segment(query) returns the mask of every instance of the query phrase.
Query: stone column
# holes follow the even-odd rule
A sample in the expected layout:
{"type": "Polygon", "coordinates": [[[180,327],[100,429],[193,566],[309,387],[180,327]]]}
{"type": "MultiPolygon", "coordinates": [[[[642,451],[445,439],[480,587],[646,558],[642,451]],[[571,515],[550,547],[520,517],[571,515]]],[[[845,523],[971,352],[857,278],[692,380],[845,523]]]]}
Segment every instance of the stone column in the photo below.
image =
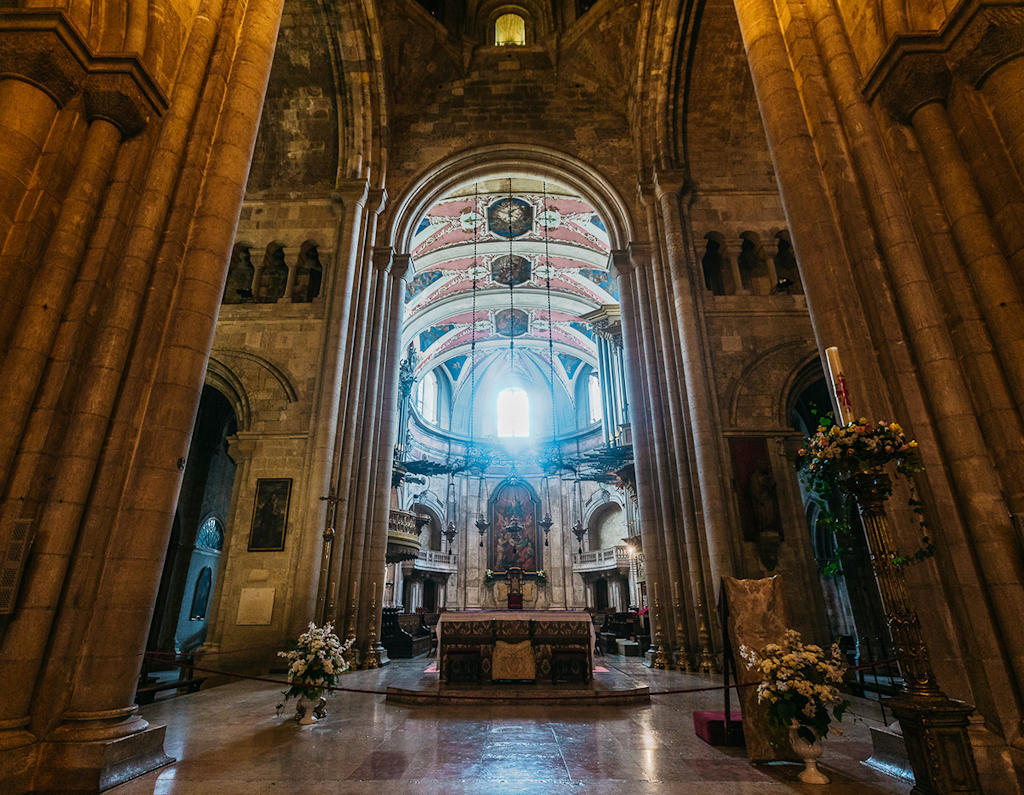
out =
{"type": "Polygon", "coordinates": [[[624,369],[630,402],[634,409],[632,417],[632,430],[637,487],[639,532],[645,552],[657,557],[659,553],[658,534],[661,528],[657,520],[658,504],[654,494],[656,486],[654,480],[652,444],[649,435],[649,418],[646,412],[635,408],[645,406],[645,392],[643,376],[645,365],[641,355],[642,343],[639,317],[640,313],[635,297],[636,274],[634,265],[628,252],[612,252],[612,267],[619,280],[620,302],[622,308],[624,369]]]}
{"type": "MultiPolygon", "coordinates": [[[[101,337],[100,346],[89,347],[99,317],[105,327],[123,323],[134,329],[133,315],[109,317],[96,301],[96,283],[120,251],[108,252],[112,226],[125,223],[125,198],[139,188],[140,175],[133,173],[139,155],[155,146],[153,136],[118,147],[122,136],[136,135],[145,125],[147,116],[160,110],[162,100],[125,81],[118,68],[101,77],[44,68],[44,72],[61,85],[48,93],[65,102],[78,88],[84,91],[85,118],[94,124],[68,193],[64,197],[49,246],[55,261],[55,285],[34,284],[35,296],[20,322],[23,346],[17,355],[32,357],[30,325],[38,325],[50,359],[42,385],[30,369],[22,386],[33,394],[28,404],[28,422],[24,432],[5,439],[19,454],[8,490],[0,543],[5,549],[11,520],[20,513],[31,517],[37,535],[33,550],[37,562],[21,585],[18,611],[5,633],[0,661],[0,688],[12,696],[0,705],[0,750],[32,742],[53,724],[52,699],[66,698],[65,680],[43,691],[48,698],[31,700],[44,655],[61,656],[63,649],[52,628],[57,614],[90,608],[91,603],[71,606],[60,604],[62,588],[68,590],[65,573],[82,544],[78,538],[84,505],[98,490],[93,478],[100,449],[112,435],[107,425],[110,408],[117,395],[124,365],[101,337]],[[97,384],[89,359],[105,358],[110,377],[105,384],[97,384]],[[69,406],[69,378],[78,378],[69,406]],[[31,701],[34,735],[22,729],[29,724],[31,701]],[[60,301],[60,307],[49,307],[48,300],[60,301]]],[[[196,60],[205,68],[210,51],[202,46],[205,26],[195,25],[190,42],[195,47],[183,61],[179,98],[160,128],[160,142],[174,136],[176,113],[192,118],[195,108],[188,78],[196,60]]],[[[131,207],[136,210],[134,234],[154,202],[166,209],[177,175],[163,169],[160,150],[150,160],[148,190],[131,207]]],[[[25,62],[31,74],[53,56],[66,67],[69,55],[58,51],[69,41],[83,45],[62,16],[48,14],[46,24],[63,33],[59,48],[31,39],[25,51],[37,48],[46,55],[25,62]]],[[[7,248],[4,253],[23,273],[34,273],[38,260],[23,261],[24,251],[7,248]]],[[[48,146],[66,146],[73,152],[77,139],[64,128],[48,146]]],[[[35,117],[31,105],[11,106],[4,101],[0,114],[9,109],[23,115],[25,124],[35,117]]],[[[0,55],[7,69],[15,70],[21,51],[15,46],[0,55]]],[[[143,83],[148,77],[132,56],[120,63],[143,83]]],[[[132,262],[122,262],[124,280],[132,280],[132,262]]],[[[10,85],[7,97],[29,98],[10,85]]],[[[20,34],[5,30],[5,42],[12,43],[20,34]]],[[[188,127],[173,154],[180,157],[188,127]]],[[[124,283],[116,281],[111,292],[118,294],[124,283]]],[[[0,313],[14,321],[17,313],[0,313]]]]}
{"type": "Polygon", "coordinates": [[[662,171],[655,174],[655,187],[662,219],[679,336],[679,349],[688,404],[688,429],[692,437],[700,492],[709,579],[707,585],[705,603],[713,604],[721,577],[732,572],[734,565],[729,534],[729,515],[725,503],[720,429],[717,410],[713,397],[714,376],[708,368],[699,317],[703,316],[699,302],[703,291],[694,289],[693,276],[683,244],[684,236],[680,202],[682,198],[682,176],[662,171]]]}
{"type": "MultiPolygon", "coordinates": [[[[59,648],[77,648],[75,668],[69,669],[62,654],[52,655],[36,702],[50,710],[59,708],[59,722],[48,734],[37,785],[64,788],[73,780],[82,787],[84,776],[95,777],[99,787],[110,786],[164,760],[161,746],[162,731],[149,730],[132,703],[145,639],[150,623],[176,498],[183,457],[194,420],[245,183],[282,8],[281,0],[248,9],[239,21],[238,48],[232,52],[216,136],[212,140],[206,177],[187,229],[178,290],[171,306],[168,325],[148,385],[128,376],[133,387],[152,386],[141,421],[146,433],[141,434],[121,494],[131,494],[133,503],[118,505],[105,546],[105,560],[83,560],[77,587],[103,609],[89,613],[83,623],[74,610],[62,614],[54,643],[59,648]],[[123,750],[111,757],[114,745],[123,750]],[[61,685],[70,681],[70,693],[61,685]]],[[[51,726],[50,715],[34,714],[34,723],[43,731],[51,726]]]]}
{"type": "MultiPolygon", "coordinates": [[[[361,433],[365,429],[362,411],[369,373],[366,363],[370,334],[369,320],[373,304],[380,299],[375,292],[379,273],[373,265],[373,241],[378,217],[386,202],[386,192],[379,188],[371,192],[368,202],[374,213],[368,217],[366,229],[358,243],[358,253],[355,294],[353,298],[341,394],[343,408],[339,412],[339,425],[336,457],[337,491],[340,497],[337,525],[344,548],[344,554],[337,554],[334,569],[337,584],[332,583],[331,592],[337,594],[337,611],[344,615],[346,628],[356,620],[356,615],[349,615],[354,605],[358,613],[356,586],[360,585],[355,545],[363,542],[351,528],[358,507],[356,491],[360,470],[359,461],[361,433]]],[[[360,584],[369,589],[372,582],[360,584]]]]}
{"type": "MultiPolygon", "coordinates": [[[[341,427],[344,421],[340,414],[344,393],[342,389],[346,348],[351,342],[350,326],[354,288],[360,260],[360,231],[366,225],[365,212],[369,186],[366,180],[351,180],[333,195],[339,216],[334,248],[335,256],[332,270],[325,273],[326,319],[317,389],[307,505],[317,505],[308,512],[314,519],[309,526],[326,526],[330,506],[319,499],[331,493],[341,498],[339,479],[341,427]]],[[[295,624],[305,615],[312,615],[310,602],[315,588],[317,611],[321,621],[334,620],[337,614],[335,582],[336,562],[341,560],[345,550],[345,539],[337,532],[339,509],[334,510],[334,533],[329,561],[325,561],[327,574],[314,583],[310,573],[295,581],[295,624]]],[[[306,536],[302,559],[308,560],[316,557],[315,545],[324,541],[311,533],[306,536]]]]}
{"type": "Polygon", "coordinates": [[[983,315],[996,347],[996,351],[1019,411],[1024,410],[1024,326],[1019,322],[1024,313],[1024,303],[1010,267],[999,245],[996,233],[943,106],[937,98],[923,104],[912,112],[910,120],[947,214],[960,256],[968,271],[983,315]]]}
{"type": "MultiPolygon", "coordinates": [[[[650,246],[631,244],[629,253],[634,269],[625,284],[620,284],[620,294],[628,293],[630,311],[623,310],[623,323],[628,329],[627,314],[635,313],[633,330],[636,335],[636,349],[639,359],[639,376],[648,400],[632,404],[644,406],[644,448],[635,443],[634,458],[638,467],[638,485],[642,476],[639,470],[642,456],[649,458],[644,463],[649,479],[650,503],[642,503],[641,522],[643,542],[654,584],[669,581],[668,571],[671,563],[666,546],[666,536],[676,517],[672,502],[674,491],[665,438],[666,421],[662,412],[669,404],[662,380],[662,365],[656,354],[661,348],[655,323],[658,313],[656,299],[650,282],[653,268],[650,246]]],[[[664,629],[672,623],[665,619],[666,602],[658,601],[662,612],[652,621],[664,629]]]]}
{"type": "MultiPolygon", "coordinates": [[[[380,359],[378,364],[380,381],[379,396],[371,409],[380,421],[370,459],[375,467],[369,495],[372,511],[369,515],[370,535],[364,571],[368,574],[379,568],[385,559],[390,503],[392,467],[398,415],[398,378],[402,352],[401,329],[405,292],[405,280],[410,264],[409,254],[394,255],[388,269],[387,300],[384,307],[387,314],[381,318],[382,329],[377,333],[381,339],[380,359]]],[[[380,615],[375,617],[376,627],[380,627],[380,615]]]]}

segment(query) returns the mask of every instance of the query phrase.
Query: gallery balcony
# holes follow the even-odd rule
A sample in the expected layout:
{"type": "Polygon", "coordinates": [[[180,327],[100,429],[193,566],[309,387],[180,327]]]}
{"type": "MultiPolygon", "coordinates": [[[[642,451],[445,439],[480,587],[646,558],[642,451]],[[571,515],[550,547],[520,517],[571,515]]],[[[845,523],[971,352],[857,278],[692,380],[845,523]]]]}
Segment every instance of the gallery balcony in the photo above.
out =
{"type": "Polygon", "coordinates": [[[573,554],[573,571],[578,574],[606,573],[616,571],[624,576],[628,576],[630,565],[630,559],[628,548],[624,545],[620,545],[597,550],[593,550],[573,554]]]}
{"type": "Polygon", "coordinates": [[[420,550],[420,536],[423,526],[428,523],[429,519],[409,511],[392,509],[389,515],[386,560],[390,563],[394,563],[415,558],[420,550]]]}
{"type": "Polygon", "coordinates": [[[448,575],[455,573],[456,569],[455,555],[451,553],[432,550],[419,550],[414,558],[406,560],[403,564],[403,573],[406,578],[415,572],[448,575]]]}

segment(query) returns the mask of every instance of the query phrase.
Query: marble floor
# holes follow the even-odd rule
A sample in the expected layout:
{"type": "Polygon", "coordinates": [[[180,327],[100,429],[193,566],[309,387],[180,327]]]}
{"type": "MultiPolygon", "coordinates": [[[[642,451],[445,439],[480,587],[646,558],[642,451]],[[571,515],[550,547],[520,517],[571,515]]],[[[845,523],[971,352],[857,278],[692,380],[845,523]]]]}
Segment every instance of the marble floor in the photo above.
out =
{"type": "MultiPolygon", "coordinates": [[[[870,755],[869,725],[878,725],[878,706],[857,700],[842,724],[844,735],[828,737],[822,766],[833,780],[829,786],[806,786],[795,781],[799,766],[788,764],[750,766],[741,749],[713,748],[694,736],[691,713],[698,709],[721,709],[719,692],[653,696],[651,705],[610,706],[478,705],[408,706],[386,704],[381,695],[338,693],[328,701],[329,716],[314,726],[301,727],[291,720],[292,701],[279,717],[275,712],[282,687],[271,683],[241,681],[150,705],[141,710],[148,721],[167,724],[165,751],[179,761],[111,790],[116,795],[147,793],[389,793],[763,793],[909,793],[910,786],[870,770],[858,762],[870,755]]],[[[659,690],[709,685],[707,678],[666,671],[650,671],[635,661],[607,656],[600,662],[659,690]]],[[[429,661],[396,661],[379,671],[362,671],[344,676],[343,686],[382,690],[389,683],[421,676],[429,661]]]]}

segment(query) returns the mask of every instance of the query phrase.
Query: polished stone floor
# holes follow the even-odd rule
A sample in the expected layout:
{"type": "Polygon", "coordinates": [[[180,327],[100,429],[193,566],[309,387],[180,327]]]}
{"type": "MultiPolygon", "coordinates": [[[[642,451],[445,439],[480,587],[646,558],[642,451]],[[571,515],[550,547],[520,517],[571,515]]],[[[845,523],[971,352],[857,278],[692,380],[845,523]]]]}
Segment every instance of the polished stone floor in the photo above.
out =
{"type": "MultiPolygon", "coordinates": [[[[386,704],[381,695],[340,693],[329,699],[327,719],[303,728],[289,719],[292,701],[279,717],[275,712],[282,687],[267,682],[241,681],[147,706],[142,714],[153,723],[167,723],[166,751],[180,761],[111,790],[117,795],[140,793],[400,793],[768,793],[803,792],[864,794],[909,792],[911,787],[865,768],[859,761],[870,755],[869,725],[878,725],[878,706],[858,700],[843,722],[844,735],[828,738],[822,766],[834,782],[821,788],[797,783],[795,765],[750,766],[740,749],[712,748],[693,735],[692,711],[721,708],[718,692],[653,696],[651,705],[607,706],[485,705],[407,706],[386,704]]],[[[709,678],[647,669],[634,661],[608,656],[599,662],[650,685],[652,691],[709,685],[709,678]]],[[[396,661],[381,671],[361,671],[343,677],[345,687],[382,690],[388,684],[420,678],[428,660],[396,661]]]]}

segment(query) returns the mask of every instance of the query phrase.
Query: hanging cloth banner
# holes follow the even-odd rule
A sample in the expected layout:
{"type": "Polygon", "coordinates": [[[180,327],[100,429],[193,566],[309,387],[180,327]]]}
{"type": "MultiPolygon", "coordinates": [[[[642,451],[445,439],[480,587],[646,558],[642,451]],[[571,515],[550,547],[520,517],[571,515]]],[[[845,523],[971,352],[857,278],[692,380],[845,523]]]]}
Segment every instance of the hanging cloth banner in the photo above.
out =
{"type": "Polygon", "coordinates": [[[758,762],[782,760],[796,761],[788,739],[788,729],[770,726],[768,720],[768,705],[758,702],[757,688],[753,686],[762,681],[759,672],[748,668],[739,653],[743,646],[759,651],[771,643],[781,644],[789,625],[783,594],[781,577],[777,575],[768,578],[743,580],[730,577],[722,577],[722,585],[728,613],[727,627],[737,681],[740,685],[739,696],[743,719],[743,732],[749,760],[758,762]]]}

